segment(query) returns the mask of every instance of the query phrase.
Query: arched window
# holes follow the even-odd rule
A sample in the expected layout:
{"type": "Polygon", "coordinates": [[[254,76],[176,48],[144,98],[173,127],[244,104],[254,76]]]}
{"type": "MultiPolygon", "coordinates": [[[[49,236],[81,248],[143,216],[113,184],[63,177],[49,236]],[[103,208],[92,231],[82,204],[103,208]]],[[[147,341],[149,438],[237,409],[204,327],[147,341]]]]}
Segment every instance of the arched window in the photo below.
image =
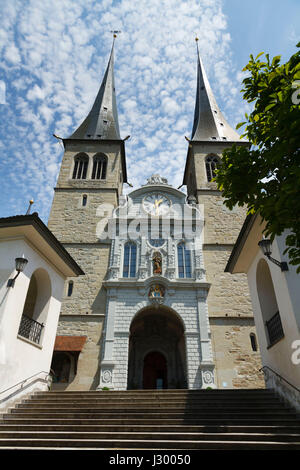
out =
{"type": "Polygon", "coordinates": [[[270,269],[265,259],[261,259],[257,266],[256,278],[257,290],[263,321],[265,326],[268,345],[270,347],[284,337],[284,333],[282,325],[276,297],[270,269]]]}
{"type": "Polygon", "coordinates": [[[87,204],[87,195],[83,195],[82,198],[82,205],[84,208],[87,204]]]}
{"type": "Polygon", "coordinates": [[[135,277],[136,275],[136,244],[132,242],[127,242],[124,247],[124,252],[123,273],[123,277],[135,277]]]}
{"type": "Polygon", "coordinates": [[[191,254],[190,250],[188,250],[185,244],[186,243],[180,242],[177,247],[178,261],[178,270],[179,278],[190,278],[192,277],[191,268],[191,254]]]}
{"type": "Polygon", "coordinates": [[[211,155],[209,156],[207,156],[205,160],[206,168],[207,179],[209,182],[216,176],[215,172],[216,168],[220,165],[220,160],[217,156],[211,155]]]}
{"type": "Polygon", "coordinates": [[[103,154],[96,154],[93,159],[92,179],[106,179],[107,167],[107,157],[103,154]]]}
{"type": "Polygon", "coordinates": [[[39,344],[44,326],[47,318],[49,305],[51,294],[51,282],[48,273],[40,267],[32,274],[25,301],[18,333],[21,336],[39,344]]]}
{"type": "Polygon", "coordinates": [[[88,156],[85,154],[77,154],[74,159],[74,166],[72,178],[75,179],[86,179],[88,166],[88,156]]]}

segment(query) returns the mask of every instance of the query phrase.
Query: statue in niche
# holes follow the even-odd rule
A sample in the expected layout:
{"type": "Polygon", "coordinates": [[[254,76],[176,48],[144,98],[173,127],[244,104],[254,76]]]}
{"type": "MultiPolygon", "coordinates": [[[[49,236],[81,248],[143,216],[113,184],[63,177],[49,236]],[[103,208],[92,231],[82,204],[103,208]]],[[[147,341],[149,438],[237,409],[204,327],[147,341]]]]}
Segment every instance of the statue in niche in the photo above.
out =
{"type": "Polygon", "coordinates": [[[152,260],[153,262],[153,274],[162,274],[162,258],[160,253],[154,253],[152,260]]]}

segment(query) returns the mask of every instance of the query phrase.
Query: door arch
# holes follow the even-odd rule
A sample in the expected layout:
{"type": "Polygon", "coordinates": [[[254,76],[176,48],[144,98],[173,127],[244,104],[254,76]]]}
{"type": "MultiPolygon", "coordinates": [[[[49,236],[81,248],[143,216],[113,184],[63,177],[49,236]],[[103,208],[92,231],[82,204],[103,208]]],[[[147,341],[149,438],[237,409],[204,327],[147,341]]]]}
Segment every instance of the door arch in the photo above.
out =
{"type": "Polygon", "coordinates": [[[182,321],[179,316],[167,307],[163,306],[157,307],[148,307],[140,311],[133,319],[130,328],[128,366],[128,389],[158,388],[167,388],[178,389],[187,388],[186,346],[185,345],[184,326],[182,321]]]}

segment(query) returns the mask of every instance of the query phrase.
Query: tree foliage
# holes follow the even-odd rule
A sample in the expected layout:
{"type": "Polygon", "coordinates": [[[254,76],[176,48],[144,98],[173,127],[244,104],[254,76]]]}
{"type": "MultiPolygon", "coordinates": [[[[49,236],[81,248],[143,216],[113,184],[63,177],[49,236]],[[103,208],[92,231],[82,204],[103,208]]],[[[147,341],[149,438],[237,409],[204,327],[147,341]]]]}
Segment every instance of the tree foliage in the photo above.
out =
{"type": "Polygon", "coordinates": [[[300,272],[300,52],[299,50],[284,64],[280,64],[281,56],[276,56],[271,60],[268,54],[260,53],[255,59],[251,54],[249,62],[243,70],[248,72],[248,76],[243,81],[243,98],[249,103],[254,103],[253,110],[250,115],[245,114],[246,121],[238,124],[237,128],[245,126],[243,136],[253,145],[248,147],[235,145],[223,152],[222,165],[218,171],[215,179],[225,199],[225,203],[228,208],[232,209],[234,205],[246,205],[249,214],[259,212],[266,222],[265,235],[273,240],[276,235],[280,235],[286,229],[291,230],[285,241],[290,264],[298,266],[297,272],[300,272]]]}

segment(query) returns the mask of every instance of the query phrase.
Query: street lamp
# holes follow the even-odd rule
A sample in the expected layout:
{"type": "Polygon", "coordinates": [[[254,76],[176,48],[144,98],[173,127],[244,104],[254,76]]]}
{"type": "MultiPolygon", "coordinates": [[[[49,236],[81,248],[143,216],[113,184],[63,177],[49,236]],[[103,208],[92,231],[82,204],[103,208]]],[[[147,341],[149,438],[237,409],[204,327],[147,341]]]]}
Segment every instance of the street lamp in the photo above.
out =
{"type": "Polygon", "coordinates": [[[262,239],[258,244],[261,249],[263,253],[268,259],[281,268],[282,271],[288,271],[288,264],[285,262],[281,262],[271,257],[272,250],[271,247],[271,240],[269,239],[262,239]]]}
{"type": "Polygon", "coordinates": [[[18,276],[24,269],[28,261],[26,258],[22,257],[17,257],[19,258],[15,258],[15,268],[17,272],[16,276],[13,278],[8,280],[7,285],[7,287],[14,287],[15,281],[18,276]]]}

